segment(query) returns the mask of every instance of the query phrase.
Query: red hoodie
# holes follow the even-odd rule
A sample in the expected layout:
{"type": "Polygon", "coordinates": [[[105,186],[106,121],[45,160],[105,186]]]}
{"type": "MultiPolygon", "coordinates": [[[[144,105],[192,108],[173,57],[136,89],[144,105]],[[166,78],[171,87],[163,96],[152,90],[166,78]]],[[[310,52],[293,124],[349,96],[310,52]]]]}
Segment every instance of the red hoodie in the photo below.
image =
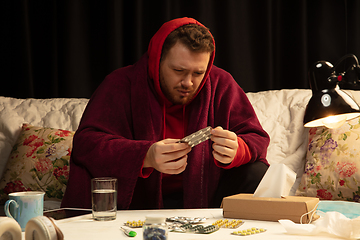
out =
{"type": "MultiPolygon", "coordinates": [[[[159,68],[162,45],[167,35],[179,26],[190,23],[201,24],[191,18],[181,18],[165,23],[154,36],[150,42],[148,51],[138,62],[133,65],[118,69],[107,76],[92,96],[85,110],[78,129],[74,137],[72,154],[70,162],[70,175],[66,192],[62,202],[62,207],[76,207],[91,208],[90,179],[96,177],[110,176],[118,178],[118,209],[149,209],[162,207],[162,184],[163,175],[152,168],[143,178],[142,173],[143,161],[150,146],[157,141],[168,137],[179,138],[192,133],[207,126],[220,126],[236,133],[240,147],[236,158],[227,168],[235,167],[247,162],[261,161],[267,164],[266,157],[266,152],[269,141],[268,135],[262,128],[246,95],[229,73],[213,65],[214,53],[211,55],[207,71],[197,94],[187,106],[174,106],[165,98],[160,89],[159,82],[159,68]]],[[[224,172],[223,166],[213,159],[211,141],[207,141],[194,147],[188,155],[188,164],[182,175],[182,182],[185,208],[193,208],[208,207],[212,199],[218,184],[219,179],[224,172]]]]}
{"type": "MultiPolygon", "coordinates": [[[[154,82],[155,89],[159,97],[159,101],[163,103],[164,119],[164,134],[163,138],[177,138],[179,139],[185,137],[187,126],[189,120],[186,110],[186,105],[174,105],[164,96],[159,83],[159,75],[161,52],[165,40],[170,33],[181,26],[189,24],[195,24],[206,27],[194,19],[185,17],[180,19],[175,19],[165,23],[163,25],[155,35],[151,39],[148,50],[149,56],[149,76],[154,82]]],[[[249,162],[251,158],[251,154],[247,145],[239,136],[238,141],[239,146],[237,154],[231,164],[227,165],[224,165],[216,161],[215,162],[218,166],[227,169],[245,164],[249,162]]],[[[182,174],[174,175],[163,174],[163,183],[163,194],[179,191],[181,191],[182,183],[182,174]]],[[[214,50],[210,57],[208,67],[203,79],[204,79],[198,89],[197,93],[201,90],[208,76],[214,61],[215,52],[214,50]]],[[[141,177],[147,177],[152,171],[147,171],[145,175],[141,175],[141,177]]],[[[215,42],[213,38],[213,43],[215,47],[215,42]]]]}

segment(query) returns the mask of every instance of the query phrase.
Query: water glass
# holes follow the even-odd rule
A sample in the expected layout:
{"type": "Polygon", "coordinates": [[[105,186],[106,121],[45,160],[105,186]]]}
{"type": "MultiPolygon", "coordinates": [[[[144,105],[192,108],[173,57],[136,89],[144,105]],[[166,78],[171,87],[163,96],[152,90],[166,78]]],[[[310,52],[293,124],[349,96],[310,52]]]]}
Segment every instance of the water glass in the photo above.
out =
{"type": "Polygon", "coordinates": [[[109,177],[103,177],[99,178],[93,178],[91,181],[92,203],[92,211],[93,219],[101,221],[114,220],[116,219],[117,207],[117,179],[109,177]]]}

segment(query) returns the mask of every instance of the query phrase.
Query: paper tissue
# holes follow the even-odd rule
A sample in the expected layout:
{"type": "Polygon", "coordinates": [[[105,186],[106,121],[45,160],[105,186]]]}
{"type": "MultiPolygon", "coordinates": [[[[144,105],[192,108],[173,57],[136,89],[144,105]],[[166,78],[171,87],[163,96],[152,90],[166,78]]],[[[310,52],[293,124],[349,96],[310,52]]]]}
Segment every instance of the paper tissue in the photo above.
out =
{"type": "MultiPolygon", "coordinates": [[[[310,221],[311,216],[305,214],[316,208],[319,201],[318,198],[294,196],[288,196],[296,178],[296,174],[284,164],[274,164],[270,166],[259,185],[254,194],[239,194],[227,197],[224,198],[222,204],[223,212],[223,216],[229,218],[235,218],[259,220],[272,221],[277,221],[280,219],[289,219],[297,223],[299,223],[302,216],[302,223],[306,223],[310,221]]],[[[315,219],[319,217],[316,215],[315,219]]]]}
{"type": "Polygon", "coordinates": [[[319,220],[314,223],[316,224],[297,224],[289,220],[279,220],[282,226],[284,227],[288,234],[301,235],[316,235],[324,233],[330,234],[348,239],[360,239],[360,217],[352,219],[346,217],[342,214],[334,211],[335,212],[328,212],[319,220]]]}
{"type": "Polygon", "coordinates": [[[254,197],[264,197],[279,198],[288,196],[291,189],[296,179],[296,173],[284,164],[274,164],[269,167],[266,173],[254,193],[254,197]]]}
{"type": "Polygon", "coordinates": [[[319,204],[316,212],[323,218],[317,221],[313,224],[297,224],[289,220],[279,220],[282,226],[284,227],[288,234],[301,235],[316,235],[325,233],[330,234],[348,239],[360,239],[360,203],[355,202],[337,201],[330,201],[323,200],[319,204]]]}

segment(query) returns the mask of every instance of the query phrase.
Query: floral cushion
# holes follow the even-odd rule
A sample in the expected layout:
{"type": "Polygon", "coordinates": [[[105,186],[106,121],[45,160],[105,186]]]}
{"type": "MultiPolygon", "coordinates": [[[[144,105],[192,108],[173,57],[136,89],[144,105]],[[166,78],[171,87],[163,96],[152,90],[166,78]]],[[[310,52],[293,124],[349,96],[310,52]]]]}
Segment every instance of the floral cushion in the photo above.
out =
{"type": "Polygon", "coordinates": [[[329,129],[325,127],[311,128],[309,131],[309,143],[306,158],[305,171],[303,175],[298,189],[296,195],[317,197],[323,200],[343,200],[360,202],[360,120],[357,118],[347,122],[340,127],[335,129],[329,129]]]}
{"type": "Polygon", "coordinates": [[[8,198],[8,194],[12,192],[35,190],[45,192],[45,200],[61,200],[65,191],[69,175],[69,161],[72,148],[72,141],[74,132],[65,130],[32,126],[28,124],[23,124],[21,132],[17,141],[14,145],[3,176],[0,182],[0,203],[4,203],[8,198]]]}

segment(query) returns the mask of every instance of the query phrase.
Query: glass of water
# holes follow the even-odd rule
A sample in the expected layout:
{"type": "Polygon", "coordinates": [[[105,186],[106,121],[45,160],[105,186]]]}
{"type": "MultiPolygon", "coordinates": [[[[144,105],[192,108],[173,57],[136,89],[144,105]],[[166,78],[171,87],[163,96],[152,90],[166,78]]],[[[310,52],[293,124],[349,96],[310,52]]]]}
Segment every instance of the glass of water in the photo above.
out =
{"type": "Polygon", "coordinates": [[[92,210],[93,218],[100,221],[115,220],[117,212],[117,179],[109,177],[102,177],[100,178],[94,178],[91,180],[92,202],[92,210]]]}

